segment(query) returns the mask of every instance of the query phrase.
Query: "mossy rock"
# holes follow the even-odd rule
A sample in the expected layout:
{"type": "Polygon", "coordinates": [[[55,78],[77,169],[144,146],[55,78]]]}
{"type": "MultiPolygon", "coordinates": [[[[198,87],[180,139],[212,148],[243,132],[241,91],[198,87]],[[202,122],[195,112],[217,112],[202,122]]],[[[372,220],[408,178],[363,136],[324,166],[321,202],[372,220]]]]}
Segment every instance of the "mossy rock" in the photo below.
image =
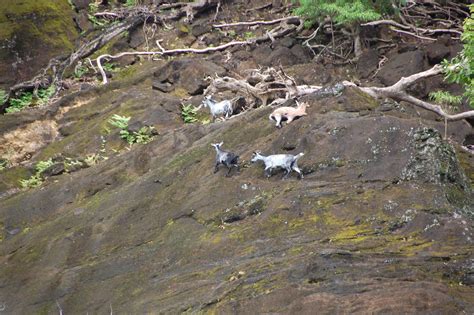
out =
{"type": "Polygon", "coordinates": [[[74,46],[73,42],[77,38],[78,34],[73,21],[73,11],[67,0],[36,1],[32,0],[8,1],[0,6],[0,82],[7,87],[19,81],[30,79],[38,70],[47,65],[51,58],[73,51],[74,46]]]}

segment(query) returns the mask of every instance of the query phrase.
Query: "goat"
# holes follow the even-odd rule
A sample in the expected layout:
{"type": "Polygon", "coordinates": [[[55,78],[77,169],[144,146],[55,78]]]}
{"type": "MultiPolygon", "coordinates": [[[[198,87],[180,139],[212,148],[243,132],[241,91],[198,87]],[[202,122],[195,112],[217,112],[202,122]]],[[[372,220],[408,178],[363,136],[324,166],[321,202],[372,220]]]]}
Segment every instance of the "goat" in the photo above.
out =
{"type": "Polygon", "coordinates": [[[218,170],[218,166],[221,164],[225,165],[228,169],[226,176],[229,176],[233,166],[234,167],[237,168],[238,173],[240,170],[238,163],[239,156],[233,153],[222,150],[221,147],[223,144],[223,142],[219,142],[221,143],[211,144],[215,149],[216,151],[216,156],[214,172],[215,174],[218,170]]]}
{"type": "Polygon", "coordinates": [[[281,122],[282,120],[286,120],[288,124],[296,118],[298,117],[305,116],[307,115],[306,110],[307,104],[305,103],[300,103],[296,108],[292,107],[280,107],[276,109],[270,114],[269,118],[270,120],[274,120],[276,121],[276,125],[277,129],[282,127],[281,122]]]}
{"type": "Polygon", "coordinates": [[[297,163],[298,159],[302,157],[305,153],[300,153],[296,155],[286,154],[279,154],[275,155],[263,156],[259,151],[255,151],[250,162],[254,163],[260,160],[264,162],[265,166],[264,174],[268,177],[272,176],[271,175],[272,169],[279,167],[285,170],[285,174],[283,179],[287,178],[292,170],[293,170],[299,174],[299,178],[302,179],[303,177],[302,171],[299,169],[297,163]]]}
{"type": "Polygon", "coordinates": [[[233,111],[232,104],[230,100],[226,100],[219,102],[214,101],[211,96],[207,96],[202,100],[202,105],[205,107],[209,107],[213,120],[214,121],[217,115],[225,115],[223,116],[227,119],[232,115],[233,111]]]}

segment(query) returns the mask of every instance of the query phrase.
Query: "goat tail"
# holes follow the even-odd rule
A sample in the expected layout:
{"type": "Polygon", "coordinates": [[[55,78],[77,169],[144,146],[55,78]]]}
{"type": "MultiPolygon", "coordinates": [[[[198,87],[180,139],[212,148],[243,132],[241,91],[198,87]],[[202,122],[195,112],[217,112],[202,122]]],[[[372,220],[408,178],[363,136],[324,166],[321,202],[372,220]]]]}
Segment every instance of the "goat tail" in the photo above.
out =
{"type": "Polygon", "coordinates": [[[298,154],[297,154],[294,159],[296,160],[294,161],[296,161],[303,156],[304,156],[304,153],[302,152],[298,154]]]}

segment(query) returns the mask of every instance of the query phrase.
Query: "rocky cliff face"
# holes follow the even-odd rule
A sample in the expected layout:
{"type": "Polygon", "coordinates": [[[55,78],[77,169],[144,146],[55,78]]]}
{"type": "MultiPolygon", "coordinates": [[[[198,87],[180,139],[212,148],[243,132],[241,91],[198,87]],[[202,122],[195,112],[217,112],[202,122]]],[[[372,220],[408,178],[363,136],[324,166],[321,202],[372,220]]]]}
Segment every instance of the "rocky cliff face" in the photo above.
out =
{"type": "Polygon", "coordinates": [[[74,41],[78,35],[74,20],[74,9],[66,0],[39,1],[29,0],[23,1],[3,1],[0,10],[0,88],[6,88],[18,82],[31,79],[40,69],[46,66],[51,58],[72,51],[74,47],[74,41]]]}
{"type": "MultiPolygon", "coordinates": [[[[49,106],[0,117],[0,151],[13,165],[0,173],[0,262],[0,302],[8,313],[57,313],[57,302],[65,313],[133,313],[290,313],[294,314],[335,313],[469,313],[474,311],[472,249],[474,204],[472,192],[473,156],[440,138],[443,124],[430,114],[416,111],[408,105],[391,102],[381,103],[350,87],[335,95],[308,95],[302,101],[309,103],[308,115],[278,129],[267,119],[273,108],[266,107],[250,110],[224,122],[183,124],[180,103],[200,104],[206,76],[217,71],[223,75],[253,65],[269,51],[293,62],[285,65],[285,71],[304,84],[333,84],[347,77],[346,70],[312,63],[306,55],[297,60],[292,56],[302,48],[295,39],[290,43],[281,41],[249,51],[237,50],[232,54],[242,56],[226,63],[227,56],[220,54],[198,58],[181,58],[176,61],[145,61],[115,75],[110,85],[86,88],[66,96],[49,106]],[[298,180],[294,174],[284,181],[277,171],[270,179],[264,178],[262,165],[249,163],[255,149],[267,153],[306,153],[298,162],[306,178],[298,180]],[[129,116],[131,129],[153,125],[159,134],[148,144],[127,145],[107,121],[114,114],[129,116]],[[240,155],[242,171],[226,178],[224,169],[213,175],[215,152],[209,144],[224,141],[224,148],[240,155]],[[43,161],[53,157],[54,165],[48,168],[45,183],[36,189],[18,190],[18,181],[34,173],[31,162],[43,161]],[[81,166],[64,168],[65,162],[75,160],[81,166]]],[[[449,124],[450,138],[461,143],[472,130],[465,122],[449,124]]],[[[208,118],[204,108],[198,118],[208,118]]]]}

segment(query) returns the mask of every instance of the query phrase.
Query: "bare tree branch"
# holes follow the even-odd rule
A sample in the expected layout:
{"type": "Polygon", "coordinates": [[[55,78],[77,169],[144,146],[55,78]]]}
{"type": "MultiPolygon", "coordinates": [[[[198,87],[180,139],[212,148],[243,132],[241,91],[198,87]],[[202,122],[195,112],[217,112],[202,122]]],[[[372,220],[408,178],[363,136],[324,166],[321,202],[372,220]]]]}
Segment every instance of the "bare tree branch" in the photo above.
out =
{"type": "MultiPolygon", "coordinates": [[[[453,114],[446,113],[441,106],[430,103],[419,99],[408,94],[405,90],[411,85],[422,78],[426,78],[437,75],[442,73],[442,68],[440,65],[436,65],[432,68],[422,72],[414,74],[408,77],[403,77],[397,82],[391,86],[387,87],[357,87],[374,98],[390,98],[401,101],[405,101],[414,105],[428,110],[434,112],[449,121],[453,121],[460,120],[471,117],[474,117],[474,110],[453,114]]],[[[353,82],[347,82],[343,83],[347,86],[356,86],[353,82]]]]}
{"type": "Polygon", "coordinates": [[[370,22],[366,23],[360,25],[362,26],[368,26],[385,25],[389,25],[397,27],[406,30],[411,30],[423,33],[423,34],[430,33],[428,34],[441,33],[454,33],[460,35],[462,34],[462,32],[458,30],[452,29],[428,29],[405,25],[392,20],[378,20],[370,22]]]}
{"type": "Polygon", "coordinates": [[[295,23],[300,21],[300,18],[296,16],[288,16],[290,17],[286,17],[269,21],[255,21],[239,22],[223,24],[217,24],[212,26],[215,28],[222,28],[231,27],[244,26],[265,25],[271,25],[279,23],[284,21],[289,22],[293,22],[295,23]]]}
{"type": "Polygon", "coordinates": [[[224,50],[230,47],[245,45],[249,45],[266,41],[276,38],[282,37],[292,32],[299,32],[302,28],[303,24],[301,20],[298,18],[299,25],[283,23],[279,26],[269,31],[263,36],[243,41],[234,41],[214,47],[209,47],[201,49],[189,48],[166,50],[159,44],[160,40],[157,41],[160,51],[150,51],[128,52],[123,52],[116,55],[105,54],[101,55],[96,59],[97,67],[102,77],[102,83],[107,84],[108,80],[105,72],[102,66],[102,59],[117,59],[125,56],[132,55],[165,56],[188,53],[201,54],[224,50]]]}

